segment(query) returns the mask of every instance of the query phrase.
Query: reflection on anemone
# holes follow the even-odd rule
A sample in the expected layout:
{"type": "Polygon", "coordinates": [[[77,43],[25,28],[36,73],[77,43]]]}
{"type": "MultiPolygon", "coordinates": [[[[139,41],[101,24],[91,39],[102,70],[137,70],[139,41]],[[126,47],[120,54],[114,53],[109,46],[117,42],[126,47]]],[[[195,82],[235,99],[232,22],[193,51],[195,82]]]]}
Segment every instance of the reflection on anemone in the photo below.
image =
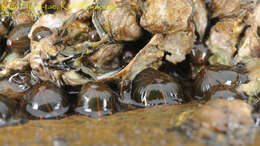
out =
{"type": "Polygon", "coordinates": [[[156,105],[167,104],[171,105],[172,104],[180,104],[184,102],[183,95],[182,87],[173,78],[166,74],[153,69],[149,68],[144,70],[137,75],[133,81],[133,86],[132,95],[131,97],[135,106],[142,107],[154,106],[156,105]]]}
{"type": "Polygon", "coordinates": [[[92,82],[84,85],[82,87],[78,97],[77,100],[74,111],[80,114],[92,117],[98,117],[106,115],[109,115],[119,110],[119,105],[117,99],[116,93],[108,86],[106,84],[100,83],[96,83],[92,82]]]}
{"type": "Polygon", "coordinates": [[[69,109],[69,105],[67,97],[61,89],[57,87],[54,84],[46,82],[48,83],[43,83],[36,85],[32,91],[27,94],[25,98],[26,102],[26,110],[32,117],[37,118],[55,118],[64,117],[66,113],[67,113],[69,109]]]}
{"type": "Polygon", "coordinates": [[[248,73],[243,71],[243,72],[240,71],[230,66],[222,65],[212,65],[206,67],[197,75],[196,80],[194,85],[196,89],[196,95],[198,96],[202,96],[212,87],[218,85],[231,85],[238,86],[243,83],[246,83],[248,80],[248,73]]]}
{"type": "Polygon", "coordinates": [[[229,100],[238,99],[246,99],[246,96],[243,94],[238,92],[233,86],[223,85],[218,85],[214,86],[207,92],[206,97],[207,100],[221,98],[229,100]]]}

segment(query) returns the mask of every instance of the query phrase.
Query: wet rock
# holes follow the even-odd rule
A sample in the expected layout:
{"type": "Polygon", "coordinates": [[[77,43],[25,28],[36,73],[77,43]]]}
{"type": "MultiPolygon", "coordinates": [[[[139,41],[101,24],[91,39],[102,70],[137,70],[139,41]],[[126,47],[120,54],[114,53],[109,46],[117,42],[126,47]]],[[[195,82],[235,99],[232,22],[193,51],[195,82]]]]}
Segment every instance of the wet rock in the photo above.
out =
{"type": "Polygon", "coordinates": [[[182,131],[183,130],[192,138],[209,143],[213,144],[230,145],[244,145],[252,142],[253,138],[255,135],[253,118],[251,116],[251,107],[246,103],[240,100],[230,100],[232,101],[221,99],[215,99],[209,101],[204,105],[195,110],[192,116],[190,121],[186,122],[182,127],[182,131]]]}
{"type": "Polygon", "coordinates": [[[12,23],[12,18],[9,16],[2,16],[1,15],[0,20],[2,24],[3,25],[8,29],[10,29],[13,22],[12,23]]]}
{"type": "MultiPolygon", "coordinates": [[[[180,105],[164,106],[159,106],[147,109],[145,108],[119,113],[109,116],[97,118],[91,118],[83,116],[71,116],[67,118],[59,120],[35,120],[31,121],[26,124],[17,126],[0,128],[0,133],[6,133],[7,136],[0,136],[0,145],[8,144],[21,145],[27,144],[38,145],[40,144],[45,145],[54,145],[54,141],[60,144],[75,145],[155,145],[201,145],[199,146],[208,145],[222,145],[218,143],[209,143],[209,141],[196,141],[193,139],[187,139],[187,137],[177,131],[170,131],[166,129],[181,121],[186,121],[185,119],[191,117],[192,111],[197,110],[198,102],[180,105]],[[26,134],[24,133],[26,128],[26,134]],[[110,136],[103,136],[108,135],[110,136]]],[[[254,141],[252,141],[252,145],[259,145],[259,132],[256,136],[254,141]]],[[[249,135],[254,139],[253,135],[249,135]]]]}

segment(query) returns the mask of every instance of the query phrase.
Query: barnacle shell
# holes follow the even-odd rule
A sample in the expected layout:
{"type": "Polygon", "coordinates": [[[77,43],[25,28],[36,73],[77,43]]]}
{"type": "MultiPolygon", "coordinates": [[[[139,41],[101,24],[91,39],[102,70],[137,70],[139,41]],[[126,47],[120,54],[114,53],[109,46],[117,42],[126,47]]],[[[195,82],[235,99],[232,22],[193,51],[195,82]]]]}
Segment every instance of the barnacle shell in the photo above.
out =
{"type": "Polygon", "coordinates": [[[248,83],[240,85],[238,89],[243,92],[244,92],[251,97],[259,97],[260,89],[260,59],[254,59],[247,63],[247,70],[249,70],[249,79],[250,81],[248,83]]]}
{"type": "Polygon", "coordinates": [[[90,56],[88,61],[89,61],[98,69],[97,72],[98,73],[104,73],[118,69],[120,66],[119,58],[118,58],[121,51],[123,47],[121,44],[106,44],[101,46],[100,46],[98,51],[93,54],[94,55],[90,56]]]}
{"type": "Polygon", "coordinates": [[[219,18],[228,17],[239,17],[244,16],[253,9],[257,1],[258,0],[212,0],[211,7],[211,8],[213,12],[213,16],[211,17],[221,17],[219,18]]]}
{"type": "Polygon", "coordinates": [[[192,7],[188,0],[147,0],[144,2],[143,13],[143,14],[140,21],[140,25],[145,29],[152,33],[161,33],[165,32],[172,31],[172,32],[180,30],[184,30],[187,28],[188,24],[188,20],[192,13],[192,7]]]}
{"type": "Polygon", "coordinates": [[[201,40],[203,39],[206,29],[206,28],[208,24],[208,16],[207,12],[206,7],[203,0],[192,0],[193,10],[192,20],[194,23],[196,28],[196,32],[197,31],[199,35],[201,40]]]}
{"type": "Polygon", "coordinates": [[[254,11],[255,12],[251,14],[247,22],[249,26],[246,30],[245,34],[240,43],[239,42],[239,47],[238,54],[235,59],[236,59],[237,62],[246,62],[251,59],[260,57],[260,20],[259,22],[260,14],[260,5],[259,3],[254,11]]]}
{"type": "Polygon", "coordinates": [[[159,49],[170,53],[170,55],[166,55],[166,60],[167,60],[175,64],[184,60],[185,60],[186,53],[187,54],[189,54],[193,46],[193,42],[195,41],[195,36],[193,32],[191,31],[178,31],[166,35],[166,36],[163,40],[159,45],[159,49]]]}
{"type": "Polygon", "coordinates": [[[69,17],[69,15],[65,13],[61,12],[58,12],[54,14],[47,14],[39,18],[33,25],[29,34],[28,33],[28,37],[32,40],[33,39],[33,35],[32,35],[36,28],[37,29],[39,27],[45,27],[49,29],[53,32],[56,32],[57,33],[58,28],[61,28],[65,22],[69,17]]]}
{"type": "Polygon", "coordinates": [[[221,64],[230,65],[232,64],[232,58],[237,49],[236,46],[239,40],[239,36],[243,29],[245,25],[243,22],[242,24],[240,19],[229,19],[227,20],[221,21],[214,25],[210,32],[210,36],[207,42],[207,44],[214,55],[210,58],[210,63],[213,64],[217,63],[221,64]]]}
{"type": "Polygon", "coordinates": [[[99,16],[99,21],[105,31],[110,34],[113,38],[114,39],[118,41],[130,41],[137,40],[142,34],[142,30],[138,23],[137,13],[134,10],[131,6],[123,3],[124,4],[118,3],[120,4],[113,2],[116,0],[110,0],[105,6],[109,6],[112,8],[106,8],[103,10],[101,10],[101,14],[99,16]]]}

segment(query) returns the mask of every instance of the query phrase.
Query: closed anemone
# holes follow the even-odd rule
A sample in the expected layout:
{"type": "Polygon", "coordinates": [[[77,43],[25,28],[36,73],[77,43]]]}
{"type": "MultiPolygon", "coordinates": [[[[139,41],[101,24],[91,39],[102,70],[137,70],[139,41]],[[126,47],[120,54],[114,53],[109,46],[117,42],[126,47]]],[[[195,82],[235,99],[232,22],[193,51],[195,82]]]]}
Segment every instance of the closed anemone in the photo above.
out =
{"type": "Polygon", "coordinates": [[[33,40],[35,41],[39,41],[38,42],[42,39],[46,37],[51,35],[52,33],[52,32],[49,28],[42,26],[41,26],[37,28],[33,31],[32,37],[33,35],[33,40]]]}
{"type": "Polygon", "coordinates": [[[11,102],[7,99],[8,98],[1,95],[0,96],[0,121],[1,125],[5,122],[10,118],[11,118],[11,117],[14,113],[14,107],[11,106],[13,106],[11,102]]]}
{"type": "Polygon", "coordinates": [[[238,99],[246,99],[246,96],[243,94],[238,92],[233,86],[223,85],[218,85],[211,87],[209,91],[207,92],[206,97],[207,100],[220,98],[223,99],[229,100],[238,99]]]}
{"type": "Polygon", "coordinates": [[[50,83],[43,83],[36,85],[32,91],[25,97],[26,102],[26,110],[32,117],[37,118],[53,118],[64,117],[66,112],[69,110],[69,105],[67,97],[61,89],[50,83]]]}
{"type": "Polygon", "coordinates": [[[239,71],[236,69],[230,66],[220,65],[212,65],[204,68],[197,76],[195,83],[196,93],[196,97],[199,98],[203,97],[210,88],[217,85],[226,85],[239,86],[240,84],[248,82],[248,73],[246,72],[239,71]]]}
{"type": "Polygon", "coordinates": [[[31,78],[29,74],[27,73],[16,73],[16,74],[9,76],[11,77],[1,79],[0,82],[0,94],[8,97],[9,98],[18,98],[16,99],[22,98],[29,89],[31,89],[32,85],[31,82],[31,78]]]}
{"type": "Polygon", "coordinates": [[[182,87],[181,86],[175,79],[168,75],[162,72],[150,68],[144,70],[137,75],[133,81],[132,94],[131,98],[132,98],[133,105],[139,107],[146,107],[159,105],[166,104],[170,105],[173,104],[180,104],[184,102],[182,87]]]}
{"type": "Polygon", "coordinates": [[[0,126],[5,126],[10,125],[17,124],[21,122],[22,122],[21,118],[20,118],[16,116],[15,117],[16,102],[15,102],[7,97],[2,95],[0,95],[0,126]]]}
{"type": "Polygon", "coordinates": [[[22,54],[27,51],[29,50],[30,46],[30,38],[29,40],[28,35],[31,29],[32,24],[30,23],[24,23],[26,24],[22,24],[15,26],[9,34],[7,39],[6,44],[9,50],[13,51],[17,53],[22,54]]]}
{"type": "Polygon", "coordinates": [[[79,114],[88,116],[93,117],[100,117],[105,115],[109,115],[119,110],[119,105],[117,99],[116,93],[107,85],[102,83],[96,83],[92,82],[94,83],[90,83],[83,85],[79,94],[75,107],[74,111],[79,114]]]}

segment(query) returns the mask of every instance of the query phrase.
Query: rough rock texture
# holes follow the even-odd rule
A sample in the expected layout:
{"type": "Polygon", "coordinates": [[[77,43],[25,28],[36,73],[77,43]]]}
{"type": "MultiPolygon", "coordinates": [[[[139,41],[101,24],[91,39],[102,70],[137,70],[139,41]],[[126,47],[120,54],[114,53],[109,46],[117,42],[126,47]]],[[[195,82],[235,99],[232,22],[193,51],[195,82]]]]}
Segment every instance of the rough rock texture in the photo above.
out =
{"type": "MultiPolygon", "coordinates": [[[[74,116],[59,120],[37,120],[21,125],[10,127],[0,128],[0,132],[2,136],[0,136],[0,145],[42,145],[55,145],[53,146],[61,145],[65,146],[74,145],[128,145],[140,145],[144,146],[149,145],[179,145],[192,146],[197,145],[201,146],[205,144],[199,142],[195,142],[182,136],[176,131],[170,130],[173,125],[178,125],[188,118],[197,105],[197,103],[194,104],[166,106],[144,109],[115,114],[115,115],[104,117],[98,119],[94,118],[89,118],[81,116],[74,116]]],[[[260,144],[260,132],[255,139],[254,145],[256,146],[260,144]]]]}
{"type": "Polygon", "coordinates": [[[186,0],[148,0],[144,2],[143,14],[140,21],[141,26],[145,29],[152,33],[160,33],[164,32],[173,31],[184,30],[188,25],[188,19],[190,16],[192,12],[192,8],[190,3],[186,0]]]}
{"type": "Polygon", "coordinates": [[[183,143],[186,143],[191,146],[195,143],[191,141],[185,141],[185,137],[180,138],[176,132],[168,132],[167,129],[171,127],[177,120],[177,116],[181,114],[185,110],[194,108],[195,104],[188,104],[190,105],[170,106],[165,106],[126,112],[100,118],[91,118],[80,116],[74,116],[59,120],[39,120],[31,121],[23,125],[14,126],[12,127],[0,128],[0,132],[3,136],[0,136],[0,145],[43,145],[41,146],[49,145],[53,145],[55,146],[60,145],[64,146],[75,145],[125,145],[175,145],[183,143]]]}
{"type": "Polygon", "coordinates": [[[254,126],[253,118],[251,116],[251,106],[241,100],[212,99],[194,111],[190,121],[186,121],[184,125],[181,127],[189,137],[199,140],[204,140],[211,144],[218,145],[245,145],[252,142],[254,138],[256,130],[254,126]]]}

